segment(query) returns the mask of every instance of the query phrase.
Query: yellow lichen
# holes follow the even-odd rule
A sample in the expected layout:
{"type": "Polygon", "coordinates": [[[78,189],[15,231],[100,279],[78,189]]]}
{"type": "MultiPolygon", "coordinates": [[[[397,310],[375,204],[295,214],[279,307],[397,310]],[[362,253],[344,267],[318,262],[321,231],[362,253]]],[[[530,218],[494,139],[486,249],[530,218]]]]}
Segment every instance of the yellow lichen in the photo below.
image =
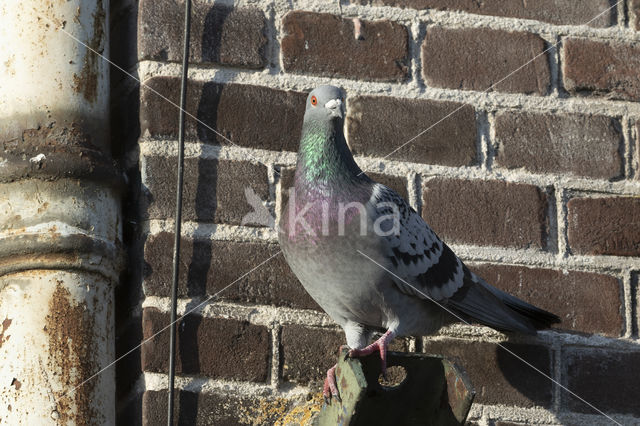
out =
{"type": "Polygon", "coordinates": [[[283,416],[277,419],[274,426],[310,426],[314,415],[320,411],[322,407],[323,401],[322,393],[317,393],[310,400],[303,404],[296,406],[283,416]]]}

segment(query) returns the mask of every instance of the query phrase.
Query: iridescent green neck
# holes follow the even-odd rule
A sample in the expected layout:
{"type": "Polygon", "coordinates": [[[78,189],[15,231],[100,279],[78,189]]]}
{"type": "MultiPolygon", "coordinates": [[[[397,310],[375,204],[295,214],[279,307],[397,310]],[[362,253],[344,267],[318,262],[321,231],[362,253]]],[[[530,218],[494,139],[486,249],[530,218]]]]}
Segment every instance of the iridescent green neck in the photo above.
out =
{"type": "Polygon", "coordinates": [[[360,175],[361,171],[355,162],[348,148],[341,128],[342,122],[328,121],[323,123],[304,123],[298,156],[296,175],[296,183],[310,184],[317,186],[329,186],[362,180],[366,175],[360,175]]]}

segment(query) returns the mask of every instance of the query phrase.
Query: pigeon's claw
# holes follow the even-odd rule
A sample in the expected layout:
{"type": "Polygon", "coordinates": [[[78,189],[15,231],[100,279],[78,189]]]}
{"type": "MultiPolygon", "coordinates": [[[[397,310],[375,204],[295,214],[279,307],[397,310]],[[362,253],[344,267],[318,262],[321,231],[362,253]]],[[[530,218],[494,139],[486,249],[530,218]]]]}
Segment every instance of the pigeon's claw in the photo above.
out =
{"type": "Polygon", "coordinates": [[[337,363],[327,371],[327,375],[324,382],[323,390],[323,394],[324,400],[327,405],[331,405],[331,399],[334,398],[337,402],[341,403],[342,402],[338,392],[335,372],[337,365],[337,363]]]}
{"type": "Polygon", "coordinates": [[[388,344],[395,336],[395,332],[389,330],[380,337],[380,338],[371,344],[361,349],[351,349],[348,353],[348,357],[354,358],[366,356],[375,352],[379,352],[381,361],[381,370],[383,377],[387,378],[387,368],[386,364],[388,344]]]}

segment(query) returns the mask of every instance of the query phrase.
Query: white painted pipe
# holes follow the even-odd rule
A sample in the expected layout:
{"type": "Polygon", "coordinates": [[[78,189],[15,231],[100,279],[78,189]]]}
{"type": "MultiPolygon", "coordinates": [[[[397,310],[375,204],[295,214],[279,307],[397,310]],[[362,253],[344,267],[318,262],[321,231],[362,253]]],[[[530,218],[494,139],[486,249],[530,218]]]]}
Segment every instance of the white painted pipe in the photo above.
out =
{"type": "Polygon", "coordinates": [[[91,377],[115,359],[113,291],[121,266],[121,208],[117,174],[110,158],[109,119],[109,68],[107,63],[84,45],[108,56],[108,0],[1,0],[0,5],[0,137],[4,150],[0,152],[0,423],[33,425],[50,424],[115,424],[115,368],[109,368],[95,377],[91,377]]]}

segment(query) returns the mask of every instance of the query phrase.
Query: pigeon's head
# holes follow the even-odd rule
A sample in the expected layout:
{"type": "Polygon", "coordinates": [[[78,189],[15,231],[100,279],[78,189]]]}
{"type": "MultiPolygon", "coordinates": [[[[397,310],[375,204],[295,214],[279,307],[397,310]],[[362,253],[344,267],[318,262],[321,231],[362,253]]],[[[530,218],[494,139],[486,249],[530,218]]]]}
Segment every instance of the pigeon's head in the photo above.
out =
{"type": "Polygon", "coordinates": [[[342,120],[344,117],[344,92],[339,88],[334,86],[324,85],[318,87],[311,92],[308,96],[306,104],[305,117],[305,121],[309,118],[320,120],[342,120]]]}

